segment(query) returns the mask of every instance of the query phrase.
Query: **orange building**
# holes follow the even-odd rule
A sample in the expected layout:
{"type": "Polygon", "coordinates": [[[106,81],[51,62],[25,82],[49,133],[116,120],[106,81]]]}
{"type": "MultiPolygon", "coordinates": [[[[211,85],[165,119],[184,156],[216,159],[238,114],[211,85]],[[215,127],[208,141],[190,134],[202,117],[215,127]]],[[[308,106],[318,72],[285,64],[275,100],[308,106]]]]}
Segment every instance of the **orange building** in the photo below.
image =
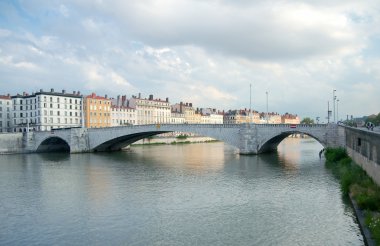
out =
{"type": "Polygon", "coordinates": [[[85,127],[89,128],[93,128],[110,127],[111,125],[111,100],[107,98],[107,96],[104,97],[98,96],[94,93],[90,95],[85,97],[84,104],[85,123],[85,127]]]}

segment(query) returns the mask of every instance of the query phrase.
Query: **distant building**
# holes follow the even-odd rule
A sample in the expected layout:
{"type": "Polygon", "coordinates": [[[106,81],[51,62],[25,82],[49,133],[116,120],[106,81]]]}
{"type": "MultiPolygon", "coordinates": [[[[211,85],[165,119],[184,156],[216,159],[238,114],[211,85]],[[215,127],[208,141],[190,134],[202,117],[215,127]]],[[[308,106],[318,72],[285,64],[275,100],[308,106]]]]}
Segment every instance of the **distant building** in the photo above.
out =
{"type": "Polygon", "coordinates": [[[237,124],[250,123],[254,123],[259,124],[260,122],[260,115],[257,111],[253,111],[252,114],[249,110],[245,109],[243,110],[230,110],[224,114],[224,124],[237,124]]]}
{"type": "Polygon", "coordinates": [[[137,122],[136,110],[133,108],[128,107],[124,106],[120,106],[112,105],[111,108],[111,126],[112,126],[134,125],[138,123],[137,122]]]}
{"type": "Polygon", "coordinates": [[[209,108],[202,108],[198,110],[200,112],[201,116],[201,124],[223,124],[223,113],[219,112],[215,109],[209,108]]]}
{"type": "Polygon", "coordinates": [[[300,119],[297,115],[289,114],[290,113],[285,113],[285,114],[281,116],[281,123],[286,124],[300,124],[300,119]]]}
{"type": "Polygon", "coordinates": [[[170,124],[184,124],[185,122],[185,115],[182,113],[174,111],[172,111],[171,114],[170,124]]]}
{"type": "Polygon", "coordinates": [[[7,95],[0,95],[0,132],[12,132],[13,123],[12,118],[12,101],[10,96],[9,94],[7,95]]]}
{"type": "Polygon", "coordinates": [[[84,104],[85,123],[85,127],[90,128],[97,128],[110,127],[111,125],[111,100],[105,96],[106,97],[99,96],[94,93],[92,93],[92,94],[85,97],[84,104]]]}
{"type": "Polygon", "coordinates": [[[200,114],[197,114],[197,116],[194,108],[193,109],[192,103],[185,103],[181,102],[173,105],[172,106],[173,109],[177,112],[184,114],[185,119],[185,123],[192,124],[200,123],[200,114]]]}
{"type": "Polygon", "coordinates": [[[78,92],[68,93],[64,90],[61,92],[54,92],[54,88],[49,92],[45,92],[41,89],[40,91],[30,95],[24,92],[22,95],[11,96],[13,107],[13,131],[19,132],[34,131],[48,131],[57,128],[80,127],[82,124],[82,96],[78,90],[78,92]]]}
{"type": "Polygon", "coordinates": [[[170,103],[169,102],[169,98],[166,98],[166,100],[156,99],[153,98],[153,95],[150,95],[148,99],[142,99],[140,93],[138,97],[134,96],[129,100],[129,107],[136,109],[137,125],[154,124],[166,124],[170,123],[171,111],[170,103]]]}

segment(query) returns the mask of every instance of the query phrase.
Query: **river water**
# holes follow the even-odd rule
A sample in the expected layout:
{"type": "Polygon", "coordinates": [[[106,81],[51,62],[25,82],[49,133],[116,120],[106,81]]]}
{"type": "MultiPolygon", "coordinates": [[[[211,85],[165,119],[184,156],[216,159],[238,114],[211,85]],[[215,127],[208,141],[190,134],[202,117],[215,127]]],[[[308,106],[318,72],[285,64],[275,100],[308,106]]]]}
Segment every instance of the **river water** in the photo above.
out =
{"type": "Polygon", "coordinates": [[[0,157],[0,245],[363,245],[363,239],[351,207],[342,198],[338,182],[324,166],[324,161],[319,159],[318,153],[322,146],[312,139],[288,138],[279,145],[277,153],[254,156],[242,156],[237,154],[235,149],[221,142],[200,144],[148,146],[138,146],[124,152],[88,154],[52,154],[4,155],[0,157]]]}

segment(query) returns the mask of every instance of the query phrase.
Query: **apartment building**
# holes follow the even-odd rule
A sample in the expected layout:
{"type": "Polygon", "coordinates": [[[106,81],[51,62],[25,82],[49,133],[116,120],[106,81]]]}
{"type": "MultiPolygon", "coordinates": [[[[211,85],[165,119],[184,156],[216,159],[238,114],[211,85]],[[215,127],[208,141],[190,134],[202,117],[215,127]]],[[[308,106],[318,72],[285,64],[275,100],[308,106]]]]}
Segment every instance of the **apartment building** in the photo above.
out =
{"type": "Polygon", "coordinates": [[[24,92],[22,95],[11,96],[13,107],[13,131],[17,132],[36,131],[47,131],[58,128],[81,127],[82,123],[82,96],[78,90],[78,92],[68,93],[64,90],[61,92],[54,92],[54,88],[49,91],[51,92],[44,92],[42,89],[38,92],[30,94],[24,92]]]}
{"type": "Polygon", "coordinates": [[[99,96],[94,93],[92,93],[92,94],[85,97],[84,101],[85,127],[88,128],[97,128],[110,127],[111,125],[111,99],[109,99],[106,95],[105,97],[99,96]]]}
{"type": "Polygon", "coordinates": [[[129,107],[134,108],[136,112],[137,125],[152,124],[166,124],[170,123],[171,109],[168,97],[166,100],[156,99],[153,98],[153,95],[150,95],[149,98],[142,98],[140,93],[138,97],[134,96],[129,100],[129,107]]]}
{"type": "Polygon", "coordinates": [[[9,94],[7,95],[0,95],[0,132],[12,132],[13,123],[12,118],[12,101],[10,96],[9,94]]]}
{"type": "Polygon", "coordinates": [[[133,108],[128,107],[124,106],[120,106],[112,105],[111,108],[111,126],[133,125],[137,124],[136,110],[133,108]]]}
{"type": "Polygon", "coordinates": [[[259,124],[260,122],[260,115],[257,111],[253,111],[251,114],[250,111],[246,109],[243,110],[230,110],[224,114],[224,116],[223,120],[224,124],[235,124],[252,123],[259,124]]]}
{"type": "Polygon", "coordinates": [[[195,124],[200,123],[201,119],[201,115],[198,113],[196,113],[196,111],[193,107],[192,103],[185,103],[182,102],[172,105],[172,110],[183,114],[185,118],[185,123],[191,124],[195,124]]]}
{"type": "Polygon", "coordinates": [[[281,120],[283,124],[300,124],[300,118],[296,115],[291,114],[287,113],[281,116],[281,120]]]}

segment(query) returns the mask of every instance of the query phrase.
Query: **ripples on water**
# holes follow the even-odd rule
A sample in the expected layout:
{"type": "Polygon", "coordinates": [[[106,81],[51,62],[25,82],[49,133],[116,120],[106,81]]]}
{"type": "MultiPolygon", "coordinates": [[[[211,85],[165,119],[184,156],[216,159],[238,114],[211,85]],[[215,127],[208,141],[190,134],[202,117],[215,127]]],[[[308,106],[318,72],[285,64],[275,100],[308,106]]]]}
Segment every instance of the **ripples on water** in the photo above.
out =
{"type": "Polygon", "coordinates": [[[0,156],[0,244],[12,244],[31,245],[35,244],[76,245],[90,244],[129,245],[363,245],[363,240],[351,208],[342,199],[338,182],[324,166],[323,160],[319,160],[318,153],[322,146],[311,139],[297,139],[287,138],[279,147],[277,153],[257,156],[239,156],[234,149],[222,143],[133,147],[127,152],[88,154],[44,154],[0,156]]]}

